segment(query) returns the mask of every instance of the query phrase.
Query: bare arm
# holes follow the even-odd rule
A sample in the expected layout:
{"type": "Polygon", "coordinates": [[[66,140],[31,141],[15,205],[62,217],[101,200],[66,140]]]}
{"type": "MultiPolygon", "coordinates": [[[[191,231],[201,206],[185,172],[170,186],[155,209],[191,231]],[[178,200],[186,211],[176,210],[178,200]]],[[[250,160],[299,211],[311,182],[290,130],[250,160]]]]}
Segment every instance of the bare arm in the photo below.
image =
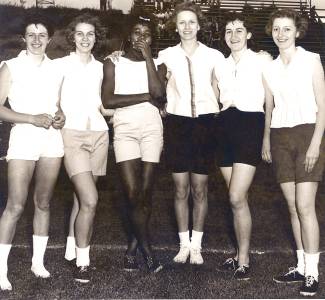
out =
{"type": "Polygon", "coordinates": [[[12,82],[11,75],[8,67],[5,63],[0,70],[0,87],[1,85],[0,94],[0,119],[7,122],[16,123],[26,123],[31,124],[38,127],[43,127],[47,129],[51,126],[53,119],[51,115],[47,114],[34,115],[21,113],[16,112],[11,109],[4,106],[10,90],[12,82]]]}
{"type": "Polygon", "coordinates": [[[106,109],[114,109],[128,106],[141,103],[150,101],[151,98],[149,93],[138,94],[124,95],[118,95],[114,94],[115,86],[115,65],[109,60],[105,62],[103,68],[103,76],[102,89],[101,94],[103,107],[106,109]]]}
{"type": "Polygon", "coordinates": [[[262,159],[267,162],[270,163],[272,162],[271,150],[270,135],[270,130],[272,114],[274,107],[273,95],[272,94],[268,86],[264,77],[263,75],[263,84],[265,92],[265,123],[263,140],[262,149],[262,159]]]}
{"type": "Polygon", "coordinates": [[[313,75],[313,88],[318,109],[316,120],[315,129],[312,137],[311,142],[306,154],[305,165],[305,169],[307,172],[311,172],[315,164],[319,157],[320,147],[324,133],[325,125],[325,86],[324,71],[321,63],[319,59],[317,59],[314,66],[313,75]]]}

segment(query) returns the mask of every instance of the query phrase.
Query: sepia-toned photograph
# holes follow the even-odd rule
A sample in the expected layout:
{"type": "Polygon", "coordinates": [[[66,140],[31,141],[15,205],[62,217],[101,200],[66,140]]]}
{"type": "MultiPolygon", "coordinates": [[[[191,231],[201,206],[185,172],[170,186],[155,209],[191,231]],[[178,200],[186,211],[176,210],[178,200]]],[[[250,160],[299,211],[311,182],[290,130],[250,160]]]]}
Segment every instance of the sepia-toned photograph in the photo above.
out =
{"type": "Polygon", "coordinates": [[[280,299],[324,299],[325,292],[325,0],[0,0],[0,299],[280,299]]]}

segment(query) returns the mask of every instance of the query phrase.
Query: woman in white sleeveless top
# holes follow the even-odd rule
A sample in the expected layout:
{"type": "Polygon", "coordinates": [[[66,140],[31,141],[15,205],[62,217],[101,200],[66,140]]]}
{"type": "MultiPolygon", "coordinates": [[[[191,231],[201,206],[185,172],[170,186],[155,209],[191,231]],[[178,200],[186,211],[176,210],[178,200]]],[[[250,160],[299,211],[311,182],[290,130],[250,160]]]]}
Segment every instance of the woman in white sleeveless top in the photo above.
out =
{"type": "Polygon", "coordinates": [[[130,231],[130,238],[124,260],[124,270],[133,271],[138,269],[136,258],[137,248],[141,251],[145,259],[149,272],[159,272],[163,266],[155,259],[150,245],[148,228],[151,211],[152,191],[156,168],[159,161],[163,143],[163,131],[159,108],[163,105],[165,92],[164,83],[160,81],[155,63],[152,57],[150,47],[153,29],[150,19],[135,16],[131,19],[128,34],[128,39],[130,46],[124,57],[120,57],[118,61],[108,60],[104,65],[104,74],[102,90],[102,100],[105,108],[116,109],[113,119],[114,131],[114,147],[116,160],[127,202],[127,212],[131,226],[130,231]]]}
{"type": "Polygon", "coordinates": [[[315,202],[318,185],[322,178],[325,160],[324,142],[325,114],[325,92],[324,73],[319,55],[296,46],[296,39],[304,37],[309,23],[295,11],[288,9],[273,12],[268,22],[266,29],[273,39],[279,50],[280,55],[269,65],[264,74],[268,87],[273,97],[267,97],[266,112],[265,135],[263,149],[263,159],[272,162],[276,176],[288,205],[294,237],[297,249],[297,266],[293,268],[283,275],[274,277],[274,281],[281,283],[303,282],[299,294],[306,296],[311,296],[316,294],[318,286],[319,236],[319,228],[315,208],[315,202]]]}

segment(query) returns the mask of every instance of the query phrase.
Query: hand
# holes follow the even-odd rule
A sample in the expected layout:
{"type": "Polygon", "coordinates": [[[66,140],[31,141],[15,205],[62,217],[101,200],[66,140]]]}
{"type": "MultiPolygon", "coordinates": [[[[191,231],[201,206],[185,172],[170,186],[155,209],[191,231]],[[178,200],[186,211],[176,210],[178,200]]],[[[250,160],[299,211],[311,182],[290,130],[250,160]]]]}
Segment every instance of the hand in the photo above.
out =
{"type": "Polygon", "coordinates": [[[51,115],[47,114],[40,114],[38,115],[33,115],[32,114],[30,123],[35,126],[38,127],[42,127],[46,129],[49,129],[53,122],[53,118],[51,115]]]}
{"type": "Polygon", "coordinates": [[[105,109],[102,104],[100,107],[100,111],[103,116],[112,117],[114,115],[115,111],[115,109],[105,109]]]}
{"type": "Polygon", "coordinates": [[[306,156],[304,164],[305,166],[305,171],[309,173],[313,170],[314,166],[316,163],[319,157],[320,147],[316,145],[312,144],[311,143],[306,153],[306,156]]]}
{"type": "Polygon", "coordinates": [[[62,110],[60,108],[55,114],[54,119],[52,124],[53,128],[58,129],[62,129],[65,123],[65,121],[66,119],[64,114],[62,110]]]}
{"type": "Polygon", "coordinates": [[[263,139],[262,150],[262,157],[263,161],[267,162],[268,163],[272,163],[272,159],[270,143],[270,138],[265,138],[263,139]]]}
{"type": "Polygon", "coordinates": [[[123,51],[115,51],[113,52],[104,58],[104,60],[110,59],[114,62],[118,62],[120,57],[124,55],[126,53],[123,51]]]}
{"type": "Polygon", "coordinates": [[[139,51],[141,51],[142,55],[143,55],[144,59],[150,58],[152,57],[151,50],[150,46],[149,45],[145,40],[140,39],[132,44],[133,48],[139,51]]]}

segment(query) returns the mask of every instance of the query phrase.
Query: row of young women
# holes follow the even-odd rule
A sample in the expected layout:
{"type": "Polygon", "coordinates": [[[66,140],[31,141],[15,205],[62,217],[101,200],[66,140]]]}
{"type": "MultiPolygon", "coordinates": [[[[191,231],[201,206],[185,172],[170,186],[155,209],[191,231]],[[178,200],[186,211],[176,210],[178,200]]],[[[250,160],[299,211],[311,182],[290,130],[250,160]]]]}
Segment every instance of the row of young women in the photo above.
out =
{"type": "Polygon", "coordinates": [[[325,156],[323,138],[325,123],[325,87],[323,71],[319,56],[296,46],[296,39],[303,37],[307,30],[307,21],[291,10],[280,10],[273,13],[268,22],[266,29],[278,47],[280,55],[273,61],[268,54],[254,52],[247,46],[252,37],[252,29],[243,15],[233,13],[226,20],[224,37],[231,54],[226,60],[218,50],[209,48],[196,40],[204,16],[197,5],[187,2],[176,6],[172,19],[182,42],[159,52],[158,59],[153,59],[150,51],[152,24],[149,19],[139,17],[130,22],[129,46],[123,57],[111,57],[102,65],[92,57],[91,52],[96,39],[97,24],[92,18],[80,16],[71,23],[69,36],[76,49],[70,56],[51,62],[44,54],[52,32],[45,21],[34,20],[26,24],[24,35],[27,49],[14,59],[4,62],[0,70],[1,98],[2,105],[8,95],[11,109],[1,106],[0,119],[16,123],[11,133],[7,158],[9,187],[7,205],[0,220],[0,286],[3,291],[12,288],[7,276],[7,260],[16,225],[26,202],[30,180],[34,172],[36,177],[34,197],[35,204],[32,271],[36,276],[45,277],[51,276],[42,264],[48,238],[49,216],[49,203],[58,174],[61,158],[64,152],[64,164],[75,189],[74,202],[65,256],[70,261],[76,258],[75,279],[81,282],[90,282],[89,247],[98,195],[96,188],[97,176],[105,175],[108,143],[107,127],[102,115],[113,115],[115,156],[128,205],[128,215],[131,232],[124,260],[124,270],[138,271],[137,250],[141,251],[149,271],[158,273],[162,268],[151,248],[148,229],[155,169],[159,161],[163,143],[163,129],[159,112],[165,108],[167,112],[165,134],[165,151],[175,186],[175,210],[181,247],[174,259],[175,263],[185,263],[189,257],[191,264],[202,264],[201,244],[207,207],[207,189],[208,175],[215,156],[229,190],[229,197],[234,217],[234,226],[237,242],[237,251],[235,256],[226,260],[222,268],[234,271],[234,279],[245,280],[250,279],[249,250],[251,227],[251,217],[248,205],[248,191],[261,158],[273,164],[277,178],[288,204],[297,251],[297,266],[282,275],[274,277],[275,282],[301,282],[301,295],[315,295],[318,287],[319,231],[315,210],[316,191],[323,172],[325,156]],[[191,192],[193,200],[193,229],[189,230],[189,210],[188,199],[191,192]],[[220,112],[218,99],[222,107],[220,112]]]}

